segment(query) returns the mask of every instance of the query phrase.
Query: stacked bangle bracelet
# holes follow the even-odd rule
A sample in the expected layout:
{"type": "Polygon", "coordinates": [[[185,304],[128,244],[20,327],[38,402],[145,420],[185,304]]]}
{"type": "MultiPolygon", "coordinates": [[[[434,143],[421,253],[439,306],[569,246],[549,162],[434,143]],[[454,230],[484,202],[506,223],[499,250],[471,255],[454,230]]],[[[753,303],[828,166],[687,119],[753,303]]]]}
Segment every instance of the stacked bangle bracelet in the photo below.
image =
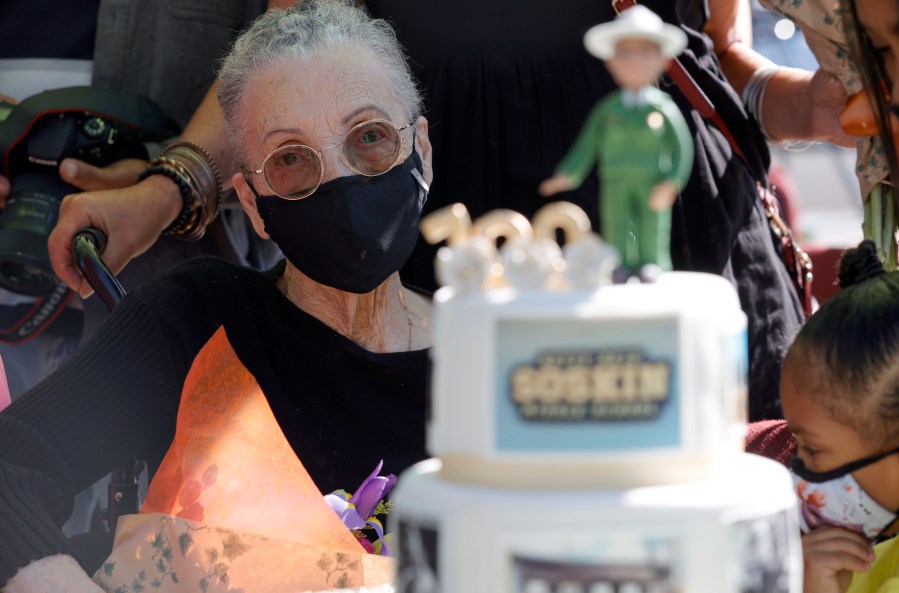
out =
{"type": "Polygon", "coordinates": [[[147,169],[139,177],[139,181],[158,174],[170,178],[178,185],[183,201],[183,206],[174,222],[162,233],[190,240],[196,240],[202,237],[208,224],[214,219],[218,212],[222,191],[221,177],[218,169],[210,154],[196,143],[179,140],[168,145],[161,155],[151,161],[147,169]]]}
{"type": "Polygon", "coordinates": [[[774,139],[766,128],[762,114],[766,89],[770,80],[776,73],[789,69],[782,66],[764,66],[755,70],[743,90],[741,98],[748,112],[755,120],[761,132],[768,143],[774,146],[778,146],[790,150],[803,150],[814,143],[810,141],[798,140],[790,140],[784,141],[774,139]]]}

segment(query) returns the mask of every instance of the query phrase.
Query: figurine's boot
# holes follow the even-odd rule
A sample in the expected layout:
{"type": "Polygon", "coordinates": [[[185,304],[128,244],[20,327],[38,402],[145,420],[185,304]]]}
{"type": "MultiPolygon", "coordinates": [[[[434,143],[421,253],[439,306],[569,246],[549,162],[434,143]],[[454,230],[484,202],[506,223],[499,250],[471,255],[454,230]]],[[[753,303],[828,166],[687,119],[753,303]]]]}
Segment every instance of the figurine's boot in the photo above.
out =
{"type": "Polygon", "coordinates": [[[613,271],[612,276],[612,280],[614,284],[626,284],[630,278],[634,275],[632,270],[628,267],[624,266],[619,266],[613,271]]]}

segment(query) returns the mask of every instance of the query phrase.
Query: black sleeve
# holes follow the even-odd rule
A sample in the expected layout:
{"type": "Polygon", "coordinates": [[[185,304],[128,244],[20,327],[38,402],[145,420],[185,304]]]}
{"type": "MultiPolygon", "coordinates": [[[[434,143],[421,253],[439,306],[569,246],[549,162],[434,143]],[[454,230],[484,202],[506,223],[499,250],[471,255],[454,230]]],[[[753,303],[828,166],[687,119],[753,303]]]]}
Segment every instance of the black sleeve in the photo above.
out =
{"type": "Polygon", "coordinates": [[[56,553],[73,554],[59,528],[72,511],[72,495],[142,451],[168,445],[173,436],[182,385],[195,355],[220,324],[220,296],[215,285],[204,291],[204,275],[189,266],[126,297],[95,336],[74,354],[63,366],[0,413],[0,588],[22,567],[32,561],[56,553]]]}

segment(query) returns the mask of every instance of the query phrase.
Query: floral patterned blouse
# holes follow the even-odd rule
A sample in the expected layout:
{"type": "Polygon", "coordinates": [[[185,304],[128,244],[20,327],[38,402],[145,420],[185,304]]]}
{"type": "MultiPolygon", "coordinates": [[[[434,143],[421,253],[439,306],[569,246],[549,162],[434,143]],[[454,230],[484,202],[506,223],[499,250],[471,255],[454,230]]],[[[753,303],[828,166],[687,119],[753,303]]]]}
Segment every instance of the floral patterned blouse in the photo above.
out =
{"type": "MultiPolygon", "coordinates": [[[[847,35],[847,19],[839,3],[834,0],[759,0],[762,5],[794,21],[804,33],[808,45],[822,68],[835,74],[850,96],[863,89],[863,84],[857,67],[850,57],[847,35]]],[[[889,168],[880,137],[858,137],[856,171],[859,182],[864,212],[863,232],[864,238],[873,240],[887,271],[899,270],[899,246],[896,241],[899,236],[899,213],[896,208],[893,187],[888,183],[881,183],[889,176],[889,168]]]]}
{"type": "MultiPolygon", "coordinates": [[[[850,95],[862,90],[862,84],[857,67],[850,58],[843,11],[835,0],[759,0],[762,5],[794,21],[804,34],[807,43],[822,68],[835,74],[850,95]]],[[[858,144],[858,158],[856,168],[862,195],[866,199],[875,185],[888,176],[888,168],[879,137],[860,137],[858,144]]]]}

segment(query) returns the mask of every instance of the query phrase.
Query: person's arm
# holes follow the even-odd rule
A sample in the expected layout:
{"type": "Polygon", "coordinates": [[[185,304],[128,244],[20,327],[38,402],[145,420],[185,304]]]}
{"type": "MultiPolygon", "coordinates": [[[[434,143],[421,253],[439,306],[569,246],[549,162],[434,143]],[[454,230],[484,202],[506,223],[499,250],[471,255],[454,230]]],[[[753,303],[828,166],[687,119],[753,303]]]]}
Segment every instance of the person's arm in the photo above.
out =
{"type": "Polygon", "coordinates": [[[751,49],[752,32],[751,9],[747,0],[708,0],[710,16],[704,31],[710,38],[728,81],[740,94],[755,70],[763,66],[773,66],[774,63],[751,49]]]}
{"type": "Polygon", "coordinates": [[[674,185],[675,191],[680,192],[688,181],[691,173],[694,157],[694,147],[689,128],[681,112],[672,101],[664,101],[660,107],[665,117],[665,133],[669,146],[673,147],[672,154],[673,161],[670,174],[666,180],[674,185]]]}
{"type": "Polygon", "coordinates": [[[60,528],[71,512],[73,495],[110,471],[146,451],[158,452],[172,440],[180,398],[181,388],[194,356],[219,325],[230,288],[210,293],[222,282],[212,283],[199,263],[191,262],[173,274],[154,281],[122,300],[95,336],[56,371],[0,413],[0,589],[19,570],[43,558],[59,555],[70,556],[74,553],[60,528]]]}
{"type": "Polygon", "coordinates": [[[664,115],[664,135],[665,141],[671,151],[672,163],[671,169],[662,181],[653,188],[648,201],[648,205],[652,210],[659,211],[669,208],[675,203],[678,194],[688,182],[692,169],[694,157],[694,147],[688,126],[677,106],[671,100],[667,98],[659,103],[659,109],[664,115]]]}
{"type": "Polygon", "coordinates": [[[557,166],[552,177],[545,180],[539,185],[538,190],[543,196],[547,197],[557,193],[574,189],[580,186],[584,179],[597,164],[597,152],[599,144],[599,136],[602,132],[602,120],[607,107],[611,104],[608,96],[592,109],[571,147],[557,166]]]}
{"type": "MultiPolygon", "coordinates": [[[[841,84],[833,74],[824,70],[813,72],[800,69],[791,68],[778,70],[768,82],[761,111],[767,131],[775,140],[816,140],[832,142],[844,146],[854,146],[857,141],[843,132],[839,124],[839,115],[846,103],[847,95],[841,84]]],[[[754,73],[761,68],[776,66],[771,61],[752,49],[751,24],[751,12],[748,0],[709,0],[710,17],[705,32],[711,39],[728,82],[741,94],[754,73]]]]}

